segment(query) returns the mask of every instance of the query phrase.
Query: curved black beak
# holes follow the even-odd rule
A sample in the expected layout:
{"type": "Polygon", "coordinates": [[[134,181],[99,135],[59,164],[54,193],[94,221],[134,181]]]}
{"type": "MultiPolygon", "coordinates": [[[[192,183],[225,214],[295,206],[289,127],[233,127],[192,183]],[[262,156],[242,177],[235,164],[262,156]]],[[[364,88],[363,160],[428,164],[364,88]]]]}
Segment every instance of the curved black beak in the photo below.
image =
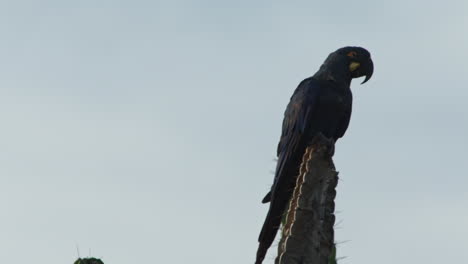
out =
{"type": "Polygon", "coordinates": [[[362,84],[366,83],[371,77],[373,73],[374,68],[373,63],[373,61],[369,58],[367,62],[363,65],[361,67],[362,72],[365,77],[364,81],[360,84],[362,84]]]}

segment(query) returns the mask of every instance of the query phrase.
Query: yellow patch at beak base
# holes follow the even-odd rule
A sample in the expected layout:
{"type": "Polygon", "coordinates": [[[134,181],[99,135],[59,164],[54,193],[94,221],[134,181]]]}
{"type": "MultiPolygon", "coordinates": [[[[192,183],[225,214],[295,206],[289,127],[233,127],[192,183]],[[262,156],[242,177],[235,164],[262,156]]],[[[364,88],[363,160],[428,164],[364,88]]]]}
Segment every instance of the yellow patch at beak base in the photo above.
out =
{"type": "Polygon", "coordinates": [[[349,70],[352,72],[356,70],[358,67],[359,69],[360,63],[356,62],[352,62],[349,66],[349,70]]]}

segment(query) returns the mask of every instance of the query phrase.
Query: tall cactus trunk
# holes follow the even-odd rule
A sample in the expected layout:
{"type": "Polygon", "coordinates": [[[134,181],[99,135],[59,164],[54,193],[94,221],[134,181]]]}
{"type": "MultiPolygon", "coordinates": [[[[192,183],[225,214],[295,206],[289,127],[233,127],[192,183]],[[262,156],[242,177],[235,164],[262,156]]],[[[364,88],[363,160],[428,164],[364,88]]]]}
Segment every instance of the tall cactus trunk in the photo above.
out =
{"type": "Polygon", "coordinates": [[[338,172],[336,172],[332,159],[333,146],[329,140],[319,134],[314,140],[310,146],[306,149],[300,169],[295,188],[287,211],[285,216],[285,220],[282,231],[282,236],[278,248],[278,255],[275,260],[275,264],[329,264],[336,263],[335,257],[334,230],[335,217],[334,212],[335,205],[334,200],[336,193],[335,189],[338,181],[338,172]]]}

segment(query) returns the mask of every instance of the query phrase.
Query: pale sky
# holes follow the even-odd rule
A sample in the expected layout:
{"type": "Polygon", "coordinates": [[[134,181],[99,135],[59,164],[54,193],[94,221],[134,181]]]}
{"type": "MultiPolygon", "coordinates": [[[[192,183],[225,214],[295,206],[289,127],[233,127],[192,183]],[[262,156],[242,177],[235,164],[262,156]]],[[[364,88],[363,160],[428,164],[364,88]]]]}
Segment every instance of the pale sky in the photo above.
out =
{"type": "MultiPolygon", "coordinates": [[[[468,111],[466,107],[468,75],[468,2],[464,1],[291,1],[57,1],[2,0],[0,4],[0,233],[0,260],[9,264],[42,263],[58,264],[71,263],[77,258],[76,245],[84,258],[90,253],[108,264],[148,263],[186,264],[222,263],[226,264],[253,263],[260,229],[268,208],[260,202],[272,183],[275,153],[285,106],[298,83],[315,72],[329,53],[343,46],[358,45],[370,50],[375,64],[374,76],[365,86],[353,81],[354,107],[350,126],[344,138],[338,141],[334,160],[341,179],[338,185],[336,237],[342,264],[447,263],[466,263],[468,258],[468,198],[467,157],[468,111]]],[[[272,247],[264,263],[273,263],[277,248],[272,247]]]]}

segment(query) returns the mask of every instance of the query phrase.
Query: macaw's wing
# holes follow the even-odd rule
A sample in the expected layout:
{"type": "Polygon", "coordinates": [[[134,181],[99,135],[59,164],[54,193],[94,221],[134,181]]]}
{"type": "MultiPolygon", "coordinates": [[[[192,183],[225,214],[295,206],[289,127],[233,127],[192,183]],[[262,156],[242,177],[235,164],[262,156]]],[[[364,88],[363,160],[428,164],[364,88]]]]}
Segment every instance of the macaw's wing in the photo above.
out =
{"type": "Polygon", "coordinates": [[[286,110],[283,122],[281,138],[277,148],[278,160],[275,175],[274,182],[270,192],[265,197],[262,202],[271,202],[268,214],[266,218],[259,237],[260,244],[257,253],[257,264],[262,261],[266,253],[267,249],[271,246],[281,222],[281,218],[293,191],[294,186],[301,162],[303,154],[310,138],[309,130],[313,125],[311,120],[315,109],[319,101],[320,87],[314,79],[310,78],[301,82],[291,98],[286,110]]]}
{"type": "Polygon", "coordinates": [[[295,156],[300,155],[299,159],[301,159],[308,139],[307,128],[310,128],[310,123],[314,121],[310,119],[315,107],[317,106],[320,88],[315,80],[309,78],[301,82],[293,94],[285,112],[282,127],[282,132],[280,140],[277,147],[277,154],[278,158],[273,185],[270,192],[263,198],[262,203],[266,203],[270,201],[272,192],[275,190],[280,179],[285,175],[284,170],[286,165],[291,163],[291,158],[295,156]]]}

